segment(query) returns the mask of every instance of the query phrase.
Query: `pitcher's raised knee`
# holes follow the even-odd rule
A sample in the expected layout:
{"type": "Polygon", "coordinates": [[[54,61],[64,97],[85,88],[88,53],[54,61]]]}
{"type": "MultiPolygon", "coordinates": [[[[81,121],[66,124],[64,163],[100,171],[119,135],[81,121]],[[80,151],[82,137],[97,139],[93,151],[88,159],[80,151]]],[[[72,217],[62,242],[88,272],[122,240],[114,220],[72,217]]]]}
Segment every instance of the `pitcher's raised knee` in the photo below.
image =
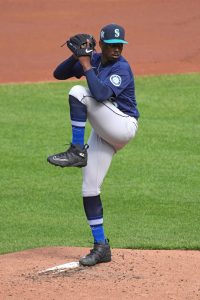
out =
{"type": "Polygon", "coordinates": [[[71,95],[76,98],[83,103],[84,103],[84,97],[87,97],[89,94],[89,92],[87,88],[83,86],[79,85],[76,85],[72,87],[69,92],[69,95],[71,95]]]}

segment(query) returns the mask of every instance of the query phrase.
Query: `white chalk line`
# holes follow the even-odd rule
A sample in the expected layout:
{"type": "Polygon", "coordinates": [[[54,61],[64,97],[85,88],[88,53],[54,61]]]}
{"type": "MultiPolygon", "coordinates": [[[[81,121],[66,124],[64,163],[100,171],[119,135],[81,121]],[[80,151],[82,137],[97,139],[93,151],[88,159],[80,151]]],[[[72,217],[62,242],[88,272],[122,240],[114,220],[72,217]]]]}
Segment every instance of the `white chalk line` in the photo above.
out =
{"type": "Polygon", "coordinates": [[[64,272],[69,269],[74,269],[80,267],[80,266],[79,262],[71,262],[67,263],[59,265],[43,270],[37,273],[39,274],[52,273],[50,272],[55,273],[59,273],[64,272]]]}

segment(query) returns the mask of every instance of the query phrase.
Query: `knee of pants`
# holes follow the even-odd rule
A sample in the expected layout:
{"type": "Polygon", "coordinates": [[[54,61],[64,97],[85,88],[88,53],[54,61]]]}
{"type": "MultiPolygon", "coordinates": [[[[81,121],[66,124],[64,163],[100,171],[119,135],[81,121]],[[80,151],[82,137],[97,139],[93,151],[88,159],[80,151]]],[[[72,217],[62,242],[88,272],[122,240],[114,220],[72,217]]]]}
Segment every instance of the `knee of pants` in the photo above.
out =
{"type": "Polygon", "coordinates": [[[84,197],[88,197],[95,196],[99,195],[101,191],[100,192],[100,187],[92,186],[91,185],[84,182],[83,181],[82,188],[82,196],[84,197]]]}
{"type": "Polygon", "coordinates": [[[83,86],[79,85],[76,85],[72,87],[69,92],[69,95],[71,95],[77,99],[81,102],[82,102],[83,98],[88,95],[88,93],[87,89],[83,86]]]}

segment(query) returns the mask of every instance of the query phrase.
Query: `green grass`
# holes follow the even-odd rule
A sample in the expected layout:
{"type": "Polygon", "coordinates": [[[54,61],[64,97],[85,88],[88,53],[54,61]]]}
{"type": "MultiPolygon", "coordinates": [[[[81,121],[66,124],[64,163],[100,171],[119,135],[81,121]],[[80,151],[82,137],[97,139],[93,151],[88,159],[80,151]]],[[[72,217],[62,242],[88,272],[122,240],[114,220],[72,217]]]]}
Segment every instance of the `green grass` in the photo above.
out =
{"type": "MultiPolygon", "coordinates": [[[[102,188],[102,197],[104,208],[105,229],[113,247],[152,249],[200,249],[200,100],[200,74],[185,74],[187,75],[140,77],[136,78],[136,91],[139,109],[141,114],[138,133],[134,140],[115,156],[108,174],[102,188]]],[[[59,169],[47,164],[46,157],[50,154],[66,149],[65,143],[70,142],[71,133],[67,99],[67,93],[74,82],[56,82],[56,83],[0,85],[1,156],[0,171],[1,184],[0,189],[0,253],[10,252],[30,248],[55,245],[84,246],[89,246],[92,241],[89,228],[86,221],[82,205],[81,188],[82,175],[80,169],[59,169]]],[[[88,138],[90,127],[88,123],[86,134],[88,138]]]]}

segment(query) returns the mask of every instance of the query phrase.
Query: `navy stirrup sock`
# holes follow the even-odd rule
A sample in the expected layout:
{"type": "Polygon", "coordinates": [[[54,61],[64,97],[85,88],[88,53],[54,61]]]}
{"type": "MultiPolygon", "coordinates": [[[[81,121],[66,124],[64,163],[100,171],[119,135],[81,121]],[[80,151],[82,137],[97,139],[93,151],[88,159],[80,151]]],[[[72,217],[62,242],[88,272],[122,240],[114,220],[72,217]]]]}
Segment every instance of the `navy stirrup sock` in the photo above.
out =
{"type": "Polygon", "coordinates": [[[87,118],[87,111],[86,106],[73,96],[71,95],[69,95],[70,114],[72,127],[72,144],[77,145],[77,144],[83,146],[84,144],[84,140],[85,126],[87,118]]]}
{"type": "Polygon", "coordinates": [[[94,240],[94,243],[98,243],[105,244],[106,242],[106,238],[104,233],[103,220],[103,210],[102,203],[99,195],[95,196],[87,197],[83,197],[83,202],[86,216],[91,229],[94,240]]]}

